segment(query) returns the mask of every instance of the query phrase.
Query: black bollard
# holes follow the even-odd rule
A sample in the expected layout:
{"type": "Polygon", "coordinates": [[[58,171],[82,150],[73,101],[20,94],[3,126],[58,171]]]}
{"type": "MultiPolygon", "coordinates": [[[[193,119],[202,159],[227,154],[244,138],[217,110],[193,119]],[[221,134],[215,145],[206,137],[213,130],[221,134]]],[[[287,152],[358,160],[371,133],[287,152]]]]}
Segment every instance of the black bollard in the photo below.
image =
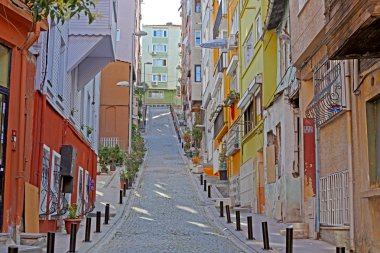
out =
{"type": "Polygon", "coordinates": [[[253,233],[252,218],[253,217],[249,216],[247,217],[248,231],[248,240],[254,240],[253,233]]]}
{"type": "Polygon", "coordinates": [[[220,201],[220,217],[224,217],[224,208],[223,201],[220,201]]]}
{"type": "Polygon", "coordinates": [[[293,253],[293,226],[292,228],[291,226],[286,228],[286,253],[293,253]]]}
{"type": "Polygon", "coordinates": [[[227,219],[227,223],[232,223],[230,213],[230,206],[228,205],[226,205],[226,211],[227,219]]]}
{"type": "Polygon", "coordinates": [[[270,250],[269,241],[268,229],[267,222],[262,222],[262,226],[263,240],[264,250],[270,250]]]}
{"type": "Polygon", "coordinates": [[[125,189],[128,190],[129,185],[129,181],[130,180],[126,179],[125,184],[125,189]]]}
{"type": "Polygon", "coordinates": [[[184,144],[183,146],[183,142],[181,144],[183,150],[184,144]]]}
{"type": "Polygon", "coordinates": [[[336,253],[345,253],[345,247],[336,247],[336,253]]]}
{"type": "Polygon", "coordinates": [[[100,232],[101,224],[101,213],[102,212],[98,211],[96,213],[96,233],[100,233],[101,231],[100,232]]]}
{"type": "Polygon", "coordinates": [[[47,234],[47,253],[54,253],[55,243],[55,233],[49,232],[47,234]]]}
{"type": "Polygon", "coordinates": [[[208,198],[211,198],[211,185],[208,185],[208,198]]]}
{"type": "Polygon", "coordinates": [[[240,216],[240,211],[236,211],[236,229],[237,231],[241,231],[240,216]]]}
{"type": "Polygon", "coordinates": [[[107,225],[109,221],[109,211],[110,205],[108,204],[107,203],[105,209],[105,213],[104,224],[106,224],[107,225]]]}
{"type": "Polygon", "coordinates": [[[119,197],[119,204],[123,204],[123,190],[120,190],[119,197]]]}
{"type": "Polygon", "coordinates": [[[207,180],[204,180],[204,191],[207,191],[207,180]]]}
{"type": "Polygon", "coordinates": [[[127,183],[124,183],[123,186],[123,196],[126,197],[127,183]]]}
{"type": "Polygon", "coordinates": [[[9,246],[8,249],[8,253],[18,253],[18,247],[16,246],[9,246]]]}
{"type": "Polygon", "coordinates": [[[77,229],[77,225],[76,223],[72,223],[71,225],[70,242],[69,253],[75,253],[76,251],[76,241],[77,229]]]}
{"type": "Polygon", "coordinates": [[[90,242],[90,238],[91,226],[91,217],[87,217],[86,220],[85,235],[85,240],[83,241],[87,242],[90,242]]]}
{"type": "Polygon", "coordinates": [[[203,185],[203,174],[201,174],[200,177],[200,185],[203,185]]]}

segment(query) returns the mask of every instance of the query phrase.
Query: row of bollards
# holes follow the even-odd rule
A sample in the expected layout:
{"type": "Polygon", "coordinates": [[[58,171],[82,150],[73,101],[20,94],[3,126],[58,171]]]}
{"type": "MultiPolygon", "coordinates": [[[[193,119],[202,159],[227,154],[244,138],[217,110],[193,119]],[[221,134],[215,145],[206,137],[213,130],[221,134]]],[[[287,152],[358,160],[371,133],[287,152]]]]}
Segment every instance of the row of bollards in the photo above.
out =
{"type": "MultiPolygon", "coordinates": [[[[70,236],[69,249],[68,253],[72,253],[76,252],[76,241],[77,233],[79,229],[79,224],[73,223],[71,226],[70,236]]],[[[46,253],[54,253],[55,245],[55,233],[51,232],[47,232],[47,248],[46,253]]],[[[86,217],[85,236],[84,242],[91,242],[91,217],[86,217]]],[[[96,215],[96,228],[95,233],[101,233],[101,212],[97,210],[96,215]]],[[[119,200],[119,204],[122,204],[123,202],[122,198],[126,196],[126,191],[128,188],[128,181],[123,185],[123,189],[120,189],[119,200]]],[[[110,214],[110,205],[106,204],[105,208],[104,223],[106,226],[109,222],[110,214]]],[[[18,253],[18,246],[8,246],[8,253],[18,253]]]]}

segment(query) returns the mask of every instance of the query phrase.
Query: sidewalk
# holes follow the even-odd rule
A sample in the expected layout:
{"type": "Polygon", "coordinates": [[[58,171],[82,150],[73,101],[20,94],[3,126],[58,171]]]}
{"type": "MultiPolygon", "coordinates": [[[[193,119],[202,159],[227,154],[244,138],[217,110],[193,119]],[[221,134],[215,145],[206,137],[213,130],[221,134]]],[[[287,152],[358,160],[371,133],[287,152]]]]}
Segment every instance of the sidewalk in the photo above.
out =
{"type": "MultiPolygon", "coordinates": [[[[123,204],[119,204],[120,185],[119,172],[122,168],[118,168],[113,173],[108,175],[102,174],[97,176],[95,208],[89,215],[91,218],[91,242],[84,242],[86,218],[83,218],[77,235],[76,244],[76,248],[77,252],[86,252],[91,248],[111,230],[120,218],[124,210],[130,194],[132,190],[127,190],[126,197],[123,198],[123,204]],[[96,212],[100,210],[102,214],[101,225],[101,233],[95,233],[96,227],[96,212]],[[110,204],[110,218],[108,226],[104,224],[104,216],[106,204],[110,204]]],[[[55,252],[62,253],[69,251],[70,235],[64,231],[56,233],[55,244],[55,252]]]]}
{"type": "MultiPolygon", "coordinates": [[[[279,234],[281,230],[285,230],[288,224],[280,223],[263,215],[241,211],[240,215],[241,227],[242,231],[236,231],[236,221],[235,210],[231,208],[231,217],[232,223],[228,224],[225,211],[224,209],[224,217],[220,217],[219,207],[215,207],[216,200],[214,199],[223,197],[216,187],[211,187],[211,198],[208,198],[207,193],[204,189],[199,180],[200,174],[193,174],[190,172],[192,180],[196,187],[202,201],[209,205],[210,214],[214,217],[214,221],[219,224],[219,226],[223,231],[227,231],[237,240],[256,252],[286,252],[286,237],[279,234]],[[273,249],[269,251],[263,251],[263,244],[261,223],[265,221],[268,223],[269,237],[270,247],[273,249]],[[247,217],[252,215],[253,231],[253,236],[256,240],[248,240],[247,223],[247,217]]],[[[297,253],[307,252],[308,253],[335,252],[336,248],[332,245],[326,242],[320,240],[300,239],[293,239],[293,251],[297,253]]],[[[188,159],[189,168],[192,168],[192,164],[188,159]]],[[[203,177],[209,182],[213,180],[207,180],[209,177],[203,177]]]]}

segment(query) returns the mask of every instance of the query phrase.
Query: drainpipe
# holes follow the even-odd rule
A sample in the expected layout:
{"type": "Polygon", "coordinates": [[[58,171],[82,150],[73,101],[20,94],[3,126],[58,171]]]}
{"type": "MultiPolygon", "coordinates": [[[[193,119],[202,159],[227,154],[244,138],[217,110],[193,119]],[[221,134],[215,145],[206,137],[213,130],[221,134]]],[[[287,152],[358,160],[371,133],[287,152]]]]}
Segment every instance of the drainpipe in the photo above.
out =
{"type": "Polygon", "coordinates": [[[30,37],[27,40],[19,49],[21,52],[21,60],[20,83],[20,88],[19,105],[20,105],[18,129],[19,133],[18,152],[16,175],[17,192],[16,193],[16,215],[14,235],[13,236],[17,245],[20,243],[20,229],[22,212],[23,204],[24,174],[24,158],[25,136],[25,117],[25,96],[26,91],[27,67],[27,57],[28,49],[38,40],[40,33],[40,23],[36,23],[35,26],[34,34],[30,37]]]}
{"type": "Polygon", "coordinates": [[[353,188],[353,147],[352,138],[353,134],[352,127],[352,113],[351,96],[352,92],[351,87],[352,80],[357,86],[358,82],[359,70],[358,60],[354,60],[354,68],[353,73],[351,72],[351,60],[346,60],[344,64],[345,74],[345,86],[347,87],[346,94],[347,123],[348,137],[347,135],[348,143],[347,149],[348,151],[348,161],[349,183],[349,193],[350,199],[349,203],[350,211],[350,233],[349,231],[350,239],[350,248],[353,252],[355,249],[354,224],[354,211],[353,188]],[[353,79],[351,76],[353,74],[353,79]]]}
{"type": "Polygon", "coordinates": [[[319,117],[315,117],[314,121],[315,129],[315,151],[316,171],[316,217],[316,222],[315,227],[317,234],[317,238],[319,237],[320,227],[320,203],[319,184],[319,177],[320,179],[319,171],[320,167],[319,162],[319,129],[317,125],[317,118],[319,117]]]}

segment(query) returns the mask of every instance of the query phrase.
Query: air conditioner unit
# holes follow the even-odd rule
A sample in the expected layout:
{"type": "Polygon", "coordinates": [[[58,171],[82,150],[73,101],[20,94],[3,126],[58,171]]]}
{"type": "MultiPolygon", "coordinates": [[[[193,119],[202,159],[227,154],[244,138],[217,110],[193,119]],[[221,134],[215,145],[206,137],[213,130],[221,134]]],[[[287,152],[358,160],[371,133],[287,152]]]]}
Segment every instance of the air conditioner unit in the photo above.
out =
{"type": "Polygon", "coordinates": [[[154,51],[152,52],[151,53],[152,56],[156,56],[157,54],[158,53],[154,51]]]}
{"type": "Polygon", "coordinates": [[[228,49],[233,49],[237,48],[238,44],[237,46],[238,42],[236,34],[230,34],[228,40],[228,49]]]}
{"type": "Polygon", "coordinates": [[[158,86],[158,81],[154,81],[156,82],[152,82],[152,86],[158,86]]]}
{"type": "Polygon", "coordinates": [[[181,47],[181,43],[178,43],[178,47],[181,47]]]}

